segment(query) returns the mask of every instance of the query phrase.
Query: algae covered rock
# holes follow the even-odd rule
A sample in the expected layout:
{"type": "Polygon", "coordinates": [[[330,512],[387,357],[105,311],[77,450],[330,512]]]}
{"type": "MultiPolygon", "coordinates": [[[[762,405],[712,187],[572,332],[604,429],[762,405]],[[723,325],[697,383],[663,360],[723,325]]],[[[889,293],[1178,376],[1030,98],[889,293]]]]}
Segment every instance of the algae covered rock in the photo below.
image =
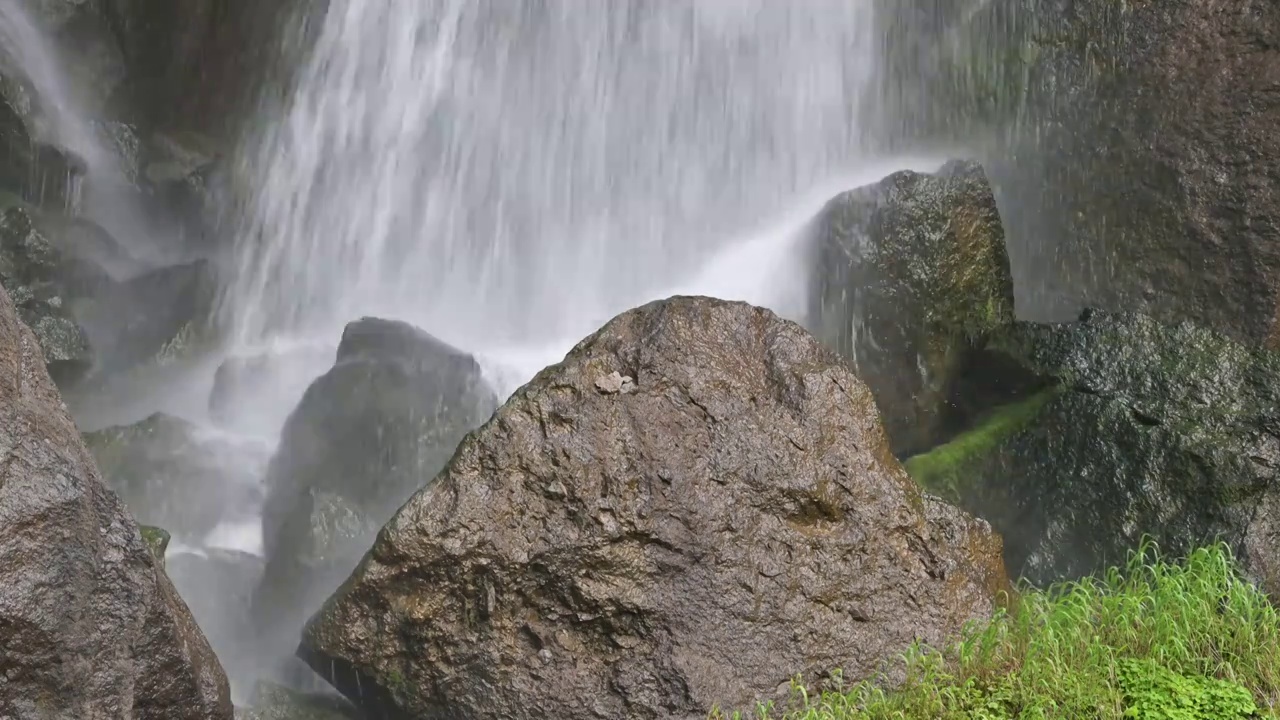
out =
{"type": "Polygon", "coordinates": [[[1280,550],[1264,529],[1276,519],[1271,498],[1280,468],[1280,356],[1250,349],[1192,324],[1164,325],[1144,315],[1088,313],[1078,322],[1062,324],[1019,324],[990,340],[985,351],[990,370],[1011,382],[1023,373],[1023,399],[992,410],[969,431],[905,464],[909,472],[926,487],[985,517],[1003,534],[1009,570],[1040,584],[1077,577],[1123,561],[1144,536],[1151,536],[1166,552],[1179,553],[1220,538],[1231,543],[1254,572],[1274,573],[1280,550]]]}
{"type": "Polygon", "coordinates": [[[171,540],[171,535],[166,531],[160,528],[148,526],[140,526],[140,532],[142,537],[160,568],[164,569],[167,549],[171,540]]]}
{"type": "Polygon", "coordinates": [[[713,706],[742,707],[776,694],[797,673],[813,680],[838,667],[851,678],[873,674],[918,638],[939,643],[971,619],[988,616],[1005,581],[998,538],[984,522],[922,496],[890,452],[871,394],[841,359],[797,325],[748,304],[678,296],[621,314],[519,390],[485,425],[465,438],[442,473],[399,510],[353,575],[307,626],[299,654],[371,717],[534,718],[705,718],[713,706]],[[606,380],[615,374],[632,379],[629,391],[614,390],[606,380]]]}
{"type": "Polygon", "coordinates": [[[136,524],[115,495],[102,484],[95,465],[46,370],[42,351],[34,335],[21,323],[6,291],[0,288],[0,446],[6,448],[6,460],[0,467],[0,610],[5,671],[0,687],[0,718],[136,718],[140,720],[232,720],[228,682],[217,658],[153,555],[136,524]]]}
{"type": "Polygon", "coordinates": [[[490,416],[497,403],[474,358],[405,323],[368,318],[347,325],[332,368],[313,382],[284,426],[280,446],[268,469],[263,525],[267,568],[254,600],[254,617],[271,652],[292,656],[301,626],[358,563],[380,528],[412,494],[427,484],[445,464],[463,437],[490,416]]]}
{"type": "Polygon", "coordinates": [[[931,447],[939,433],[948,392],[967,356],[990,332],[1013,321],[1013,289],[1000,218],[992,191],[979,164],[956,161],[932,175],[909,171],[897,172],[877,184],[845,193],[829,203],[817,220],[814,293],[809,321],[816,334],[850,361],[875,395],[894,451],[902,456],[931,447]]]}
{"type": "Polygon", "coordinates": [[[269,457],[269,447],[218,433],[172,416],[158,413],[132,425],[111,427],[85,434],[85,443],[93,454],[105,481],[121,498],[133,514],[144,522],[164,527],[189,543],[197,543],[225,519],[251,516],[261,504],[262,493],[259,479],[269,457]]]}

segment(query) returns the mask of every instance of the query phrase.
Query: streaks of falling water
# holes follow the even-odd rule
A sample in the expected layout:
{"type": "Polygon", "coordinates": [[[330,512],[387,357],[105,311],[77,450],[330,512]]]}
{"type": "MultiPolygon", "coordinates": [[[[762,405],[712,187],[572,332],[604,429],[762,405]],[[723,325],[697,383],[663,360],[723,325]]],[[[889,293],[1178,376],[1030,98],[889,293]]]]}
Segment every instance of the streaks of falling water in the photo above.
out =
{"type": "MultiPolygon", "coordinates": [[[[717,0],[620,0],[600,3],[570,0],[330,0],[319,34],[282,117],[268,118],[239,154],[238,176],[256,178],[243,208],[236,275],[221,308],[241,343],[257,344],[277,335],[316,332],[336,338],[340,324],[365,313],[404,318],[472,350],[586,333],[604,310],[615,312],[689,275],[718,248],[782,209],[797,195],[857,163],[863,143],[855,119],[870,68],[871,3],[854,0],[717,0]]],[[[767,284],[769,268],[754,268],[767,284]]]]}
{"type": "Polygon", "coordinates": [[[155,233],[146,218],[135,189],[127,178],[115,153],[108,149],[97,127],[82,106],[76,92],[66,81],[67,76],[47,33],[33,19],[20,0],[0,0],[0,67],[11,79],[20,78],[28,82],[34,96],[31,117],[35,139],[69,151],[85,163],[85,175],[81,180],[72,182],[67,210],[75,214],[83,214],[99,224],[147,265],[157,266],[180,259],[173,246],[155,233]]]}

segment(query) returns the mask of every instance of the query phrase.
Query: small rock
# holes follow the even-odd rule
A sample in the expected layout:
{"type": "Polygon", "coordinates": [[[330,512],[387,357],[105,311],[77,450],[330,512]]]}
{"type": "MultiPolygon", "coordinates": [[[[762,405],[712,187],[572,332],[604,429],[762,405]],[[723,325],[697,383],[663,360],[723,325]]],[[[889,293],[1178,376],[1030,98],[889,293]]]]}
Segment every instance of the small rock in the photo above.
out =
{"type": "Polygon", "coordinates": [[[604,394],[626,394],[635,390],[634,380],[629,376],[624,376],[615,371],[609,375],[598,378],[595,382],[595,386],[604,394]]]}

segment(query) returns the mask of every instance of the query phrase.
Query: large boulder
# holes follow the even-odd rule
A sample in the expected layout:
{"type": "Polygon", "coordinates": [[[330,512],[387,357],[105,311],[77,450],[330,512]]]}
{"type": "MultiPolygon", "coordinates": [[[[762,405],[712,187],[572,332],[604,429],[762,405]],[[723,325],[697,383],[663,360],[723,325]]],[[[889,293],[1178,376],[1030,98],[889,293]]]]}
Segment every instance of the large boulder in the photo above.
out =
{"type": "Polygon", "coordinates": [[[1280,356],[1249,348],[1191,324],[1165,325],[1143,315],[1090,313],[1075,323],[1041,325],[1022,322],[990,340],[984,360],[975,364],[967,384],[980,388],[958,405],[978,408],[975,398],[1000,385],[1020,399],[975,413],[973,428],[941,446],[906,461],[907,470],[925,486],[989,520],[1003,535],[1009,570],[1039,584],[1075,578],[1120,562],[1147,535],[1169,553],[1182,553],[1219,538],[1231,542],[1251,570],[1275,587],[1280,559],[1275,479],[1280,471],[1280,356]]]}
{"type": "Polygon", "coordinates": [[[497,404],[474,358],[405,323],[367,318],[346,326],[333,368],[313,382],[284,426],[278,451],[268,470],[263,525],[267,567],[254,599],[254,617],[270,653],[292,656],[303,623],[351,572],[390,516],[442,468],[464,436],[488,418],[497,404]]]}
{"type": "Polygon", "coordinates": [[[916,639],[938,644],[969,620],[987,616],[1005,580],[998,539],[987,524],[922,495],[891,454],[871,394],[842,360],[797,325],[744,303],[681,296],[623,313],[517,392],[488,423],[465,439],[443,472],[396,514],[353,575],[308,626],[299,653],[372,717],[535,718],[704,718],[714,706],[743,707],[772,696],[798,672],[811,679],[840,667],[850,679],[875,674],[916,639]]]}
{"type": "Polygon", "coordinates": [[[989,333],[1014,321],[1013,288],[1000,218],[990,185],[978,163],[954,161],[932,175],[902,170],[871,186],[844,193],[830,202],[815,221],[814,283],[809,322],[816,335],[850,360],[877,400],[893,450],[902,457],[928,448],[943,434],[948,394],[967,358],[989,333]]]}
{"type": "Polygon", "coordinates": [[[59,279],[64,264],[61,254],[36,227],[28,210],[19,204],[0,210],[0,282],[8,292],[23,322],[33,330],[43,349],[50,374],[61,384],[67,384],[84,375],[92,365],[92,357],[87,335],[71,314],[70,301],[59,279]]]}
{"type": "Polygon", "coordinates": [[[0,716],[19,718],[137,718],[141,720],[231,720],[232,712],[227,681],[216,657],[120,501],[102,484],[94,464],[46,371],[42,350],[33,333],[21,323],[7,292],[0,290],[0,445],[7,449],[0,471],[0,585],[0,627],[4,628],[4,673],[0,677],[0,716]]]}
{"type": "Polygon", "coordinates": [[[103,373],[120,372],[145,363],[165,363],[184,357],[211,344],[213,315],[218,286],[214,265],[209,259],[159,268],[122,282],[108,284],[76,311],[95,348],[97,361],[103,373]]]}
{"type": "Polygon", "coordinates": [[[266,444],[228,435],[158,412],[133,425],[111,427],[85,434],[84,440],[94,457],[105,481],[121,498],[134,516],[146,523],[166,528],[186,544],[197,544],[224,521],[252,517],[261,506],[262,494],[260,479],[271,450],[266,444]]]}

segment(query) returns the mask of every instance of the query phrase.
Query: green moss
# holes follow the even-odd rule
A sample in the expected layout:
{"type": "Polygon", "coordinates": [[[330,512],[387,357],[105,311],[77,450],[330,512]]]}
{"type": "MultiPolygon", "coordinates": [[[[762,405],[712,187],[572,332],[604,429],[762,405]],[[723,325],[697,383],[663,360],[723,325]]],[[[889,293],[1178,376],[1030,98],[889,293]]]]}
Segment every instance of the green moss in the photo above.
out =
{"type": "Polygon", "coordinates": [[[1264,594],[1242,577],[1228,547],[1223,544],[1197,550],[1180,562],[1165,561],[1148,544],[1132,555],[1125,568],[1044,591],[1026,589],[988,623],[969,627],[953,646],[937,650],[916,644],[902,658],[906,680],[890,691],[873,679],[846,687],[836,672],[825,691],[810,693],[798,677],[792,700],[783,708],[761,706],[753,713],[713,713],[713,718],[774,718],[780,720],[1012,720],[1017,717],[1056,720],[1144,718],[1150,720],[1239,720],[1276,716],[1280,706],[1280,616],[1264,594]]]}
{"type": "Polygon", "coordinates": [[[160,528],[148,526],[140,526],[141,537],[148,547],[159,566],[163,568],[165,564],[165,556],[171,537],[168,532],[160,528]]]}
{"type": "Polygon", "coordinates": [[[1001,442],[1020,430],[1036,417],[1046,404],[1061,391],[1058,386],[1040,392],[1023,400],[998,409],[977,427],[934,449],[905,460],[904,467],[913,479],[928,491],[953,502],[957,502],[973,479],[975,461],[987,456],[997,448],[1001,442]]]}

